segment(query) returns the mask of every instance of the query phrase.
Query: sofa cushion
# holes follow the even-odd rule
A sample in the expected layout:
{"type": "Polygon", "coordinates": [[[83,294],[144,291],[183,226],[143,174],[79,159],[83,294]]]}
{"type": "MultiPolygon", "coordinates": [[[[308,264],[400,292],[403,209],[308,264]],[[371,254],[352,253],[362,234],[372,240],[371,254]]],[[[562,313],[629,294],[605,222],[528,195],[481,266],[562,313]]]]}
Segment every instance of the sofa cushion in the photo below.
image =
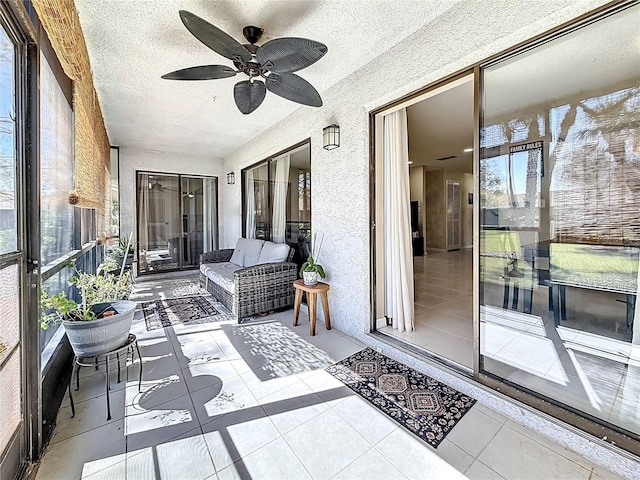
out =
{"type": "Polygon", "coordinates": [[[230,262],[242,267],[242,266],[246,267],[256,265],[258,261],[262,248],[264,244],[264,240],[254,239],[239,238],[230,261],[230,262]]]}
{"type": "Polygon", "coordinates": [[[264,244],[257,263],[260,264],[278,262],[284,262],[287,258],[289,254],[290,248],[287,244],[278,244],[268,241],[264,243],[264,244]]]}
{"type": "Polygon", "coordinates": [[[242,267],[229,262],[219,262],[215,263],[203,264],[200,267],[201,272],[206,275],[208,281],[212,281],[232,294],[235,292],[234,276],[234,272],[242,268],[242,267]]]}

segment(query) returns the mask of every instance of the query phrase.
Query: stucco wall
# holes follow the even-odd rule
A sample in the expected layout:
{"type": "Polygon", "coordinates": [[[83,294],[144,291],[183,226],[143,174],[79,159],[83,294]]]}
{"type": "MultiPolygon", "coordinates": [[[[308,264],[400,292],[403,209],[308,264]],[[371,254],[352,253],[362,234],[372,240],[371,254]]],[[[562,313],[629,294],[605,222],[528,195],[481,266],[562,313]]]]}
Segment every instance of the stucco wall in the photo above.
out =
{"type": "MultiPolygon", "coordinates": [[[[324,107],[317,109],[303,107],[258,136],[225,159],[223,172],[235,170],[237,179],[242,168],[307,138],[311,139],[312,195],[312,229],[325,234],[323,251],[319,259],[326,269],[331,287],[329,300],[333,325],[340,330],[364,339],[364,333],[369,331],[370,305],[369,138],[369,111],[508,48],[606,3],[596,0],[516,2],[501,0],[482,2],[467,0],[456,4],[449,10],[347,78],[322,93],[324,107]],[[332,123],[339,124],[341,131],[341,147],[327,152],[322,149],[322,128],[332,123]]],[[[241,190],[239,182],[232,186],[221,183],[222,210],[221,233],[222,246],[231,247],[241,234],[241,190]]],[[[337,39],[326,38],[328,48],[337,39]]]]}
{"type": "MultiPolygon", "coordinates": [[[[219,190],[226,181],[226,174],[222,174],[220,162],[210,159],[173,154],[167,154],[137,150],[120,147],[120,168],[119,172],[120,180],[120,216],[121,220],[120,229],[121,235],[126,236],[132,231],[135,239],[137,225],[136,216],[136,170],[183,174],[204,175],[218,177],[219,190]]],[[[218,198],[221,199],[223,192],[219,192],[218,198]]]]}

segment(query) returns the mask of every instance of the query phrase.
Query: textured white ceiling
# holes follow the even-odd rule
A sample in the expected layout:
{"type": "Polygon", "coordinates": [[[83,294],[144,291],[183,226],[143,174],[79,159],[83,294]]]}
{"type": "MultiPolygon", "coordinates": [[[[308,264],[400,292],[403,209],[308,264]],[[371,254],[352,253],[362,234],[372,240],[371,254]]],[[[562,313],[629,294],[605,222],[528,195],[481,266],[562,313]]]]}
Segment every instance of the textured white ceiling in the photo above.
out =
{"type": "Polygon", "coordinates": [[[242,27],[255,24],[265,30],[263,41],[284,36],[296,36],[317,40],[328,45],[328,53],[317,63],[298,73],[313,84],[320,93],[367,63],[454,5],[458,1],[398,1],[366,0],[293,1],[115,0],[75,0],[89,53],[96,86],[111,144],[151,152],[166,152],[210,159],[221,159],[298,108],[305,108],[268,92],[264,103],[251,115],[241,115],[233,101],[233,87],[244,75],[218,80],[195,82],[162,81],[161,75],[182,68],[199,65],[232,63],[199,42],[182,24],[177,11],[186,9],[205,19],[243,43],[242,27]]]}

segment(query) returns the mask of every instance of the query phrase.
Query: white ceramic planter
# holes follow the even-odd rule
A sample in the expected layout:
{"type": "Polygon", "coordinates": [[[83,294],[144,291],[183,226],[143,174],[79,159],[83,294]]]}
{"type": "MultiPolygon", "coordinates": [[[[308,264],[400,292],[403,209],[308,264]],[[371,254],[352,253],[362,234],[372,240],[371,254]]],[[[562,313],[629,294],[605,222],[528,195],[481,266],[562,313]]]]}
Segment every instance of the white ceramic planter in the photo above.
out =
{"type": "Polygon", "coordinates": [[[105,308],[101,306],[111,305],[119,314],[91,321],[62,321],[75,355],[79,357],[90,357],[102,354],[120,347],[127,341],[135,311],[136,303],[131,301],[122,300],[100,305],[101,311],[105,308]]]}
{"type": "Polygon", "coordinates": [[[318,273],[316,272],[309,272],[305,271],[304,273],[303,271],[303,281],[305,285],[314,285],[318,283],[318,273]]]}

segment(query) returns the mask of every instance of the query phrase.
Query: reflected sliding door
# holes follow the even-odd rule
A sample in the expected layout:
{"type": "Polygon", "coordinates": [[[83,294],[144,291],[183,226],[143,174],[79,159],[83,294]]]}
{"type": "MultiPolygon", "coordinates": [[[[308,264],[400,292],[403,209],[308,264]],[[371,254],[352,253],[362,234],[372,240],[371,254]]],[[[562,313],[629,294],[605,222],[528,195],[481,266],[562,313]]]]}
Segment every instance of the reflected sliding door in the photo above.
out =
{"type": "Polygon", "coordinates": [[[294,251],[294,262],[301,264],[306,260],[310,253],[311,233],[311,167],[310,144],[305,142],[301,145],[242,171],[243,181],[243,197],[244,237],[253,238],[288,244],[294,251]]]}
{"type": "Polygon", "coordinates": [[[484,69],[480,149],[480,228],[481,348],[482,370],[592,418],[636,438],[640,438],[640,303],[636,301],[640,280],[640,54],[638,47],[640,7],[636,5],[484,69]]]}
{"type": "Polygon", "coordinates": [[[137,185],[138,255],[138,272],[142,274],[174,270],[193,267],[199,265],[199,254],[217,248],[217,180],[211,177],[200,177],[161,173],[146,173],[138,172],[137,185]]]}

